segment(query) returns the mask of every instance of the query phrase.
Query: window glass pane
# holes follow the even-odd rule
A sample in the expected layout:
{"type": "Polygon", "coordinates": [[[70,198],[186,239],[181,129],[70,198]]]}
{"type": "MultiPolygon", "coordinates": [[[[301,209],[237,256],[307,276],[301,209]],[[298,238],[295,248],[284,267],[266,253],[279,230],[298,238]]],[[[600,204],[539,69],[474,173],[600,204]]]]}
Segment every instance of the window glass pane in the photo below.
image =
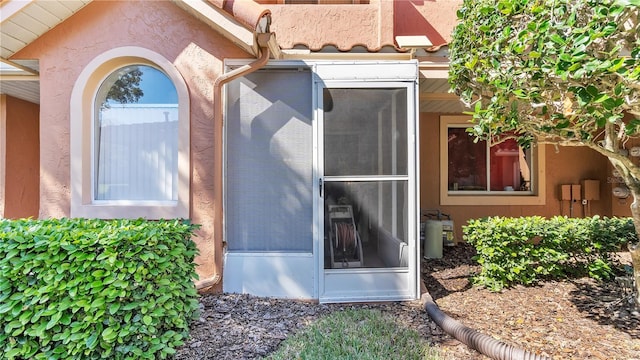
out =
{"type": "Polygon", "coordinates": [[[448,131],[448,189],[455,191],[487,191],[486,164],[486,156],[487,146],[485,141],[474,142],[474,138],[467,133],[465,128],[449,128],[448,131]]]}
{"type": "Polygon", "coordinates": [[[408,183],[404,181],[367,181],[365,182],[326,182],[324,201],[325,220],[324,261],[325,268],[365,267],[370,268],[407,267],[409,254],[407,245],[408,233],[408,183]]]}
{"type": "Polygon", "coordinates": [[[403,88],[324,89],[324,172],[325,176],[358,175],[407,175],[407,90],[403,88]]]}
{"type": "Polygon", "coordinates": [[[526,151],[519,146],[514,139],[509,139],[490,147],[490,189],[493,191],[530,191],[531,159],[530,151],[526,151]]]}
{"type": "Polygon", "coordinates": [[[489,176],[487,180],[487,141],[474,142],[474,138],[467,133],[465,128],[448,128],[448,191],[531,191],[531,169],[532,159],[531,150],[521,148],[514,139],[507,139],[489,148],[489,176]],[[490,186],[487,189],[487,182],[490,186]]]}
{"type": "Polygon", "coordinates": [[[94,195],[96,200],[140,200],[173,201],[177,200],[178,114],[178,98],[176,88],[166,74],[155,68],[143,65],[133,65],[118,69],[106,78],[99,88],[95,103],[94,160],[94,195]]]}

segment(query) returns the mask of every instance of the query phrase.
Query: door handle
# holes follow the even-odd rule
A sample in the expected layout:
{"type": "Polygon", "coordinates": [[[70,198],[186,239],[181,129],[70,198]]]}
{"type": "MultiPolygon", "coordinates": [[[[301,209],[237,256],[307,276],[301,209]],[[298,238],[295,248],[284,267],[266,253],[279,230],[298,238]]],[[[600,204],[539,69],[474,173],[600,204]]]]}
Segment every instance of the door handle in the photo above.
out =
{"type": "Polygon", "coordinates": [[[323,180],[321,177],[319,180],[319,196],[322,197],[323,197],[323,180]]]}

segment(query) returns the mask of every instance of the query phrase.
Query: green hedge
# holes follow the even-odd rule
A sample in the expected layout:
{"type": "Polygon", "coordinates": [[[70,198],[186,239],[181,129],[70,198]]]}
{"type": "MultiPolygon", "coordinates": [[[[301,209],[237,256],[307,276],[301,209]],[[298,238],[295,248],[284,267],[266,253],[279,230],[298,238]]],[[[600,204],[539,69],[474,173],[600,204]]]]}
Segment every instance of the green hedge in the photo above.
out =
{"type": "Polygon", "coordinates": [[[535,216],[515,218],[495,217],[471,220],[463,227],[464,239],[475,247],[477,252],[475,259],[481,266],[481,272],[473,277],[473,281],[495,291],[514,284],[530,285],[544,279],[578,276],[590,276],[596,279],[607,279],[613,276],[618,265],[613,253],[620,250],[622,245],[636,237],[632,221],[627,218],[601,218],[597,216],[590,218],[578,218],[556,217],[550,219],[535,216]]]}
{"type": "Polygon", "coordinates": [[[196,277],[194,261],[197,249],[191,238],[196,226],[180,220],[149,221],[133,220],[51,219],[47,220],[0,220],[0,359],[141,359],[168,358],[188,335],[189,321],[197,315],[197,294],[192,281],[196,277]]]}

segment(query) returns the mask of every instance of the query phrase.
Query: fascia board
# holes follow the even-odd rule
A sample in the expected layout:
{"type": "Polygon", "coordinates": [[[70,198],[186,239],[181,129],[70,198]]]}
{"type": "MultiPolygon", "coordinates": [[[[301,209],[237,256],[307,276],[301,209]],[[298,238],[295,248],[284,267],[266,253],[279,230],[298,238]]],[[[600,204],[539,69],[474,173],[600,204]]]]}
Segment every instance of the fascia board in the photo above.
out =
{"type": "Polygon", "coordinates": [[[258,48],[255,39],[254,33],[246,28],[239,22],[230,16],[223,10],[209,4],[202,0],[174,0],[175,4],[194,16],[218,32],[248,53],[258,57],[258,48]]]}

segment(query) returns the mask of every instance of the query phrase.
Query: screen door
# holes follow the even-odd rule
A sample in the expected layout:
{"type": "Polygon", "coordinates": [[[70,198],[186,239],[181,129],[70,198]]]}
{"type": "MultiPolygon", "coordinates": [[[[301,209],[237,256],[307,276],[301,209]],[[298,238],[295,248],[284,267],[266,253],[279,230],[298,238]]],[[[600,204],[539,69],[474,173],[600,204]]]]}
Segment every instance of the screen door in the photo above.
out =
{"type": "Polygon", "coordinates": [[[318,83],[319,182],[321,230],[322,273],[320,287],[320,301],[328,302],[398,300],[417,298],[416,220],[416,195],[415,168],[416,126],[414,82],[374,82],[324,81],[318,83]]]}

